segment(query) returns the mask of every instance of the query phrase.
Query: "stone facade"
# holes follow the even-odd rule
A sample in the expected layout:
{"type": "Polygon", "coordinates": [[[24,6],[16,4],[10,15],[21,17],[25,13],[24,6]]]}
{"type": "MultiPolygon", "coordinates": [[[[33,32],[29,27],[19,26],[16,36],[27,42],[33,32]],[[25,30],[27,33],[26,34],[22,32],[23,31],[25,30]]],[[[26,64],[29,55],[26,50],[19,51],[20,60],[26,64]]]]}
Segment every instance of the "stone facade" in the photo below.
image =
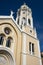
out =
{"type": "Polygon", "coordinates": [[[41,60],[40,50],[39,41],[37,37],[36,29],[34,28],[33,23],[32,11],[31,10],[26,4],[22,5],[20,9],[19,10],[18,8],[16,20],[14,20],[13,13],[11,10],[11,15],[9,16],[0,16],[0,65],[42,65],[41,60]]]}

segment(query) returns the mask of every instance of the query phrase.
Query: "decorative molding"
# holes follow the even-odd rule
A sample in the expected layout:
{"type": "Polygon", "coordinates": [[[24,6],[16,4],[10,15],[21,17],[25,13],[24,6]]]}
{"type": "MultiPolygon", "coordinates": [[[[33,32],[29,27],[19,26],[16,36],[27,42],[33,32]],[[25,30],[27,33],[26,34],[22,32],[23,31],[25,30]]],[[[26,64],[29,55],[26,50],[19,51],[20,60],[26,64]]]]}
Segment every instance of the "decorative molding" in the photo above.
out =
{"type": "Polygon", "coordinates": [[[14,18],[12,17],[14,16],[0,16],[0,20],[2,18],[3,20],[3,18],[7,19],[5,18],[10,19],[8,18],[12,19],[15,24],[21,33],[24,33],[32,37],[37,40],[38,40],[38,39],[32,36],[28,33],[25,33],[16,22],[14,18]]]}
{"type": "Polygon", "coordinates": [[[7,51],[12,57],[14,62],[14,65],[16,65],[15,58],[13,56],[14,56],[10,49],[5,47],[0,47],[0,51],[7,51]]]}
{"type": "MultiPolygon", "coordinates": [[[[23,39],[22,50],[23,53],[26,53],[26,35],[27,34],[23,33],[23,39]]],[[[23,54],[22,57],[24,58],[22,60],[23,64],[21,65],[26,65],[26,55],[23,54]]]]}
{"type": "Polygon", "coordinates": [[[27,33],[23,31],[20,32],[24,33],[29,36],[35,39],[36,40],[38,40],[38,38],[36,38],[27,33]]]}
{"type": "Polygon", "coordinates": [[[31,54],[27,53],[28,52],[25,53],[21,52],[21,54],[33,56],[31,57],[35,57],[41,59],[41,58],[37,56],[34,54],[35,55],[31,54]]]}
{"type": "Polygon", "coordinates": [[[13,18],[10,16],[0,16],[0,18],[13,18]]]}

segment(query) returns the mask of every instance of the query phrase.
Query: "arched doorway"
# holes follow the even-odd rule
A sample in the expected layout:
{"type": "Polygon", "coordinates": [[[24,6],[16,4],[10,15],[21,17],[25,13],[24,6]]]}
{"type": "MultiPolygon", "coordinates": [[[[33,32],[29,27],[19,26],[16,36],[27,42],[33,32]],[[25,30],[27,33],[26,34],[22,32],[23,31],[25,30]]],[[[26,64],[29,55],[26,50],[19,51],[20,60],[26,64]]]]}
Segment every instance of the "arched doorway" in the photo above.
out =
{"type": "Polygon", "coordinates": [[[11,51],[8,50],[10,49],[5,48],[1,48],[0,46],[0,65],[15,65],[15,61],[13,57],[13,53],[12,55],[11,51]]]}

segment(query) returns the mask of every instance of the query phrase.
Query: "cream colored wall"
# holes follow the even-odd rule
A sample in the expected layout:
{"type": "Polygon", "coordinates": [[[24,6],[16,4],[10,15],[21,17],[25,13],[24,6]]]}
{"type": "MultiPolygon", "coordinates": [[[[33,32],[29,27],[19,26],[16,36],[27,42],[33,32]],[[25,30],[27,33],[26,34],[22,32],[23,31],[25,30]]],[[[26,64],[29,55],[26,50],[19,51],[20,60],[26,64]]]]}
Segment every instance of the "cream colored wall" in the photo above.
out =
{"type": "Polygon", "coordinates": [[[29,48],[29,42],[32,42],[34,45],[34,56],[38,56],[39,55],[38,44],[38,40],[28,35],[27,36],[26,38],[27,42],[26,41],[27,45],[26,43],[27,50],[26,48],[28,54],[29,53],[30,55],[29,48]]]}
{"type": "MultiPolygon", "coordinates": [[[[23,14],[23,11],[21,11],[21,16],[22,18],[27,16],[27,14],[23,14]]],[[[26,12],[26,11],[25,10],[25,12],[26,12]]]]}
{"type": "MultiPolygon", "coordinates": [[[[23,42],[23,32],[21,32],[12,19],[0,19],[0,34],[2,32],[6,35],[5,39],[7,39],[8,36],[9,36],[13,37],[13,41],[14,40],[12,44],[14,45],[13,46],[11,46],[10,49],[12,50],[13,49],[14,51],[13,54],[14,52],[14,56],[16,63],[16,65],[22,65],[23,55],[22,50],[23,42]],[[4,29],[7,25],[10,29],[11,27],[12,32],[10,33],[11,34],[7,36],[4,31],[4,29]],[[13,47],[14,46],[14,50],[13,47]]],[[[40,59],[38,57],[39,53],[38,52],[38,47],[37,43],[38,45],[38,40],[34,38],[33,38],[35,34],[33,30],[32,29],[33,32],[32,33],[33,37],[31,37],[31,36],[26,34],[26,53],[24,55],[26,55],[26,65],[32,65],[30,64],[36,65],[40,65],[39,62],[40,59]],[[34,55],[31,55],[29,52],[29,42],[30,42],[34,43],[34,47],[35,45],[34,50],[35,50],[34,55]],[[35,59],[35,60],[34,61],[34,59],[35,59]]],[[[30,33],[29,29],[30,30],[27,26],[25,32],[29,32],[30,33]]],[[[5,48],[6,44],[5,46],[6,43],[6,41],[3,45],[5,48]]],[[[25,41],[25,40],[24,39],[24,41],[25,41]]]]}
{"type": "MultiPolygon", "coordinates": [[[[40,63],[41,57],[40,59],[39,55],[38,42],[39,40],[31,36],[26,34],[26,50],[25,51],[27,52],[22,52],[21,54],[21,65],[22,65],[23,61],[22,62],[23,58],[23,56],[27,57],[23,59],[27,59],[26,60],[26,65],[32,65],[30,64],[35,65],[40,65],[40,63]],[[29,42],[32,42],[34,45],[34,54],[31,55],[29,51],[29,42]]],[[[25,33],[24,32],[24,34],[25,34],[25,33]]],[[[24,41],[25,41],[25,40],[24,39],[24,41]]],[[[23,45],[23,44],[22,43],[22,45],[23,45]]],[[[25,62],[24,61],[24,63],[25,63],[25,62]]]]}
{"type": "Polygon", "coordinates": [[[31,20],[31,14],[27,11],[21,11],[20,17],[21,15],[22,19],[24,17],[29,19],[30,18],[31,20]],[[22,13],[25,12],[25,14],[22,13]]]}
{"type": "MultiPolygon", "coordinates": [[[[20,59],[21,47],[21,41],[22,43],[21,39],[22,35],[21,37],[21,33],[15,24],[12,19],[0,19],[0,33],[4,33],[6,36],[5,39],[5,41],[7,38],[9,36],[13,37],[13,41],[14,40],[12,44],[11,43],[12,46],[8,49],[12,50],[14,54],[15,62],[16,60],[16,65],[20,65],[20,59]],[[11,31],[10,35],[8,35],[5,34],[4,30],[5,27],[9,27],[10,28],[12,32],[11,31]],[[13,49],[13,47],[14,47],[14,48],[13,49]],[[13,51],[13,50],[14,50],[15,51],[13,51]],[[18,61],[18,59],[19,59],[19,60],[18,61]]],[[[3,47],[6,47],[6,40],[5,42],[4,41],[3,47]]]]}
{"type": "MultiPolygon", "coordinates": [[[[39,58],[28,54],[24,54],[25,57],[26,55],[26,65],[40,65],[40,59],[39,58]]],[[[23,56],[22,58],[23,54],[21,54],[21,65],[22,65],[23,61],[22,63],[23,58],[23,56]]]]}
{"type": "Polygon", "coordinates": [[[35,37],[36,32],[35,31],[34,29],[29,26],[24,26],[24,32],[34,37],[35,37]],[[31,29],[32,32],[30,32],[31,29]]]}
{"type": "Polygon", "coordinates": [[[37,57],[31,56],[32,55],[27,55],[26,59],[27,57],[26,61],[27,59],[27,64],[25,65],[32,65],[30,64],[35,65],[40,65],[40,61],[38,60],[41,60],[37,57]]]}

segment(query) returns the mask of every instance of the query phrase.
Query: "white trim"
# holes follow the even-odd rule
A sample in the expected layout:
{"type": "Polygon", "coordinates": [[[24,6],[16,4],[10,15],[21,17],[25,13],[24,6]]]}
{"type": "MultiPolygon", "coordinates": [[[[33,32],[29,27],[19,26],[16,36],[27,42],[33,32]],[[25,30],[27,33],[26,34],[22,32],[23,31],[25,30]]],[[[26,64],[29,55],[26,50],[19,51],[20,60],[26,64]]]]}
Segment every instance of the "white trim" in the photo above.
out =
{"type": "MultiPolygon", "coordinates": [[[[9,19],[10,18],[13,20],[17,27],[20,31],[26,33],[24,32],[25,31],[21,29],[19,25],[18,25],[13,17],[14,16],[0,16],[0,19],[3,18],[1,19],[5,18],[9,19]]],[[[26,34],[30,35],[31,34],[27,33],[26,34]]],[[[32,36],[33,37],[35,38],[36,37],[32,36]]],[[[36,39],[37,39],[38,38],[36,38],[36,39]]]]}
{"type": "Polygon", "coordinates": [[[10,16],[0,16],[0,18],[13,18],[10,16]]]}
{"type": "Polygon", "coordinates": [[[31,54],[33,55],[29,54],[31,53],[25,52],[27,53],[23,53],[21,54],[32,56],[33,58],[33,56],[39,59],[41,59],[36,55],[31,54]]]}
{"type": "Polygon", "coordinates": [[[40,65],[42,65],[41,56],[40,49],[39,40],[37,44],[38,44],[38,51],[39,55],[38,55],[40,59],[39,58],[40,65]]]}
{"type": "MultiPolygon", "coordinates": [[[[27,34],[23,33],[23,40],[22,51],[24,53],[26,53],[26,35],[27,34]]],[[[26,65],[26,55],[23,54],[22,56],[23,58],[22,62],[24,63],[21,65],[26,65]]]]}
{"type": "Polygon", "coordinates": [[[33,29],[33,19],[31,14],[31,26],[33,29]]]}
{"type": "Polygon", "coordinates": [[[3,18],[7,19],[6,18],[8,19],[11,18],[17,26],[18,27],[20,31],[22,31],[20,27],[16,22],[13,16],[9,15],[11,16],[0,16],[0,19],[5,19],[3,18]]]}
{"type": "Polygon", "coordinates": [[[31,56],[32,54],[32,42],[31,44],[31,56]]]}
{"type": "Polygon", "coordinates": [[[24,54],[22,54],[23,60],[22,61],[22,65],[26,65],[26,55],[24,54]]]}
{"type": "Polygon", "coordinates": [[[20,31],[22,31],[19,25],[18,25],[13,17],[11,17],[11,18],[17,26],[18,27],[20,31]]]}

